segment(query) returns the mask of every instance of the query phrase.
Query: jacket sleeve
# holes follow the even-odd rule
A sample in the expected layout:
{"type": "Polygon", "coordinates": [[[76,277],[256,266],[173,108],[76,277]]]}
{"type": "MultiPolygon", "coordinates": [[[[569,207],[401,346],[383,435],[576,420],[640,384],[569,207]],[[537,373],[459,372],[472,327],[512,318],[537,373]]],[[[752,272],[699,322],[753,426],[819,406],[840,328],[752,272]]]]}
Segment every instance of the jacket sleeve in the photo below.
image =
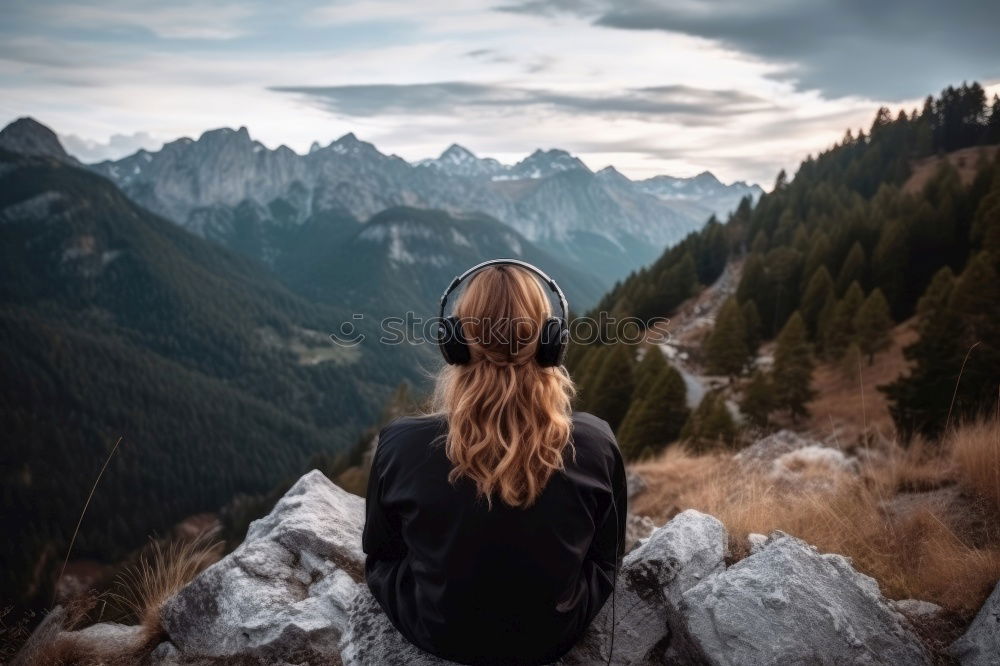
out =
{"type": "Polygon", "coordinates": [[[611,503],[607,510],[605,519],[598,529],[592,549],[593,557],[603,563],[617,566],[624,554],[625,546],[625,537],[628,507],[627,500],[627,486],[624,462],[617,444],[613,444],[613,467],[611,477],[612,486],[611,503]]]}
{"type": "Polygon", "coordinates": [[[362,540],[363,551],[368,555],[367,562],[369,569],[376,560],[397,560],[405,556],[406,549],[401,537],[398,522],[386,508],[382,501],[386,480],[385,460],[379,441],[376,445],[369,477],[366,496],[366,520],[363,531],[362,540]]]}
{"type": "Polygon", "coordinates": [[[589,623],[611,595],[625,549],[625,531],[627,519],[627,490],[624,463],[616,443],[612,439],[613,457],[611,475],[612,491],[608,499],[609,503],[599,524],[584,566],[590,589],[590,604],[587,621],[589,623]]]}

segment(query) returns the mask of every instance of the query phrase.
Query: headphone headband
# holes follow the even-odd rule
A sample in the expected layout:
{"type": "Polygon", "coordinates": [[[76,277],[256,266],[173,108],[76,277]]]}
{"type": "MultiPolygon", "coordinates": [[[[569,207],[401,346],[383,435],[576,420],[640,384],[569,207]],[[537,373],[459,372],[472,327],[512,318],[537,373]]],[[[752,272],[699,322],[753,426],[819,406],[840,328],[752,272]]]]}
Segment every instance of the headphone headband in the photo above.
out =
{"type": "Polygon", "coordinates": [[[564,293],[555,281],[539,268],[525,261],[514,259],[492,259],[473,266],[461,274],[455,277],[441,296],[439,318],[444,319],[447,300],[450,294],[465,280],[476,273],[490,266],[503,265],[511,265],[520,267],[533,273],[545,283],[556,296],[559,302],[564,323],[568,321],[568,305],[564,293]]]}

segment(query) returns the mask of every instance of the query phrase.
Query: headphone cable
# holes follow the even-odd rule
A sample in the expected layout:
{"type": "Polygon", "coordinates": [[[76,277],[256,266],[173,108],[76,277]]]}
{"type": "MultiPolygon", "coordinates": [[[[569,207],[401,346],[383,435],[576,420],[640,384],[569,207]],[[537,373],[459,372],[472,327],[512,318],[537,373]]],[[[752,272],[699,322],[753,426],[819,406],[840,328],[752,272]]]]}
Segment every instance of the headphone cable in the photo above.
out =
{"type": "Polygon", "coordinates": [[[613,555],[613,561],[614,565],[613,574],[612,603],[611,636],[609,644],[609,650],[607,662],[607,666],[611,665],[614,649],[616,622],[616,597],[617,579],[619,564],[618,552],[619,548],[619,527],[617,509],[614,497],[614,490],[612,487],[611,503],[612,501],[612,509],[615,519],[615,549],[613,555]]]}

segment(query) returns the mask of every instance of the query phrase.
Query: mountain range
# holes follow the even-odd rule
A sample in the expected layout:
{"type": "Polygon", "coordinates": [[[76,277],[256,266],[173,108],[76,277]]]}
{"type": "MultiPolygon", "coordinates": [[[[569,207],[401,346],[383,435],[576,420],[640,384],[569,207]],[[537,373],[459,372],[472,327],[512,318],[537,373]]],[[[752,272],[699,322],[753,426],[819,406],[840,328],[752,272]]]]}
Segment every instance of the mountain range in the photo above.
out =
{"type": "Polygon", "coordinates": [[[349,135],[302,156],[284,147],[270,151],[241,130],[219,130],[91,167],[69,156],[52,130],[26,117],[0,130],[0,372],[0,427],[18,446],[3,453],[4,533],[19,535],[0,551],[5,567],[0,583],[3,598],[38,599],[50,585],[90,482],[117,436],[125,438],[87,512],[72,555],[106,562],[120,558],[153,530],[164,530],[185,516],[216,509],[238,494],[265,492],[316,454],[333,456],[348,449],[398,383],[421,384],[438,359],[432,345],[377,345],[379,317],[412,311],[419,316],[434,315],[436,300],[452,276],[486,257],[517,257],[543,266],[561,283],[578,311],[597,303],[611,276],[658,249],[651,243],[689,231],[696,223],[610,168],[595,173],[564,151],[539,151],[510,168],[451,147],[438,161],[412,165],[349,135]],[[328,336],[353,321],[368,338],[358,347],[337,347],[328,336]],[[599,258],[614,270],[596,271],[582,257],[599,258]]]}
{"type": "MultiPolygon", "coordinates": [[[[299,225],[318,215],[334,214],[360,223],[380,211],[397,206],[441,210],[454,215],[479,214],[495,218],[568,267],[593,275],[605,289],[632,270],[652,261],[662,249],[701,227],[711,215],[723,215],[734,209],[742,197],[758,198],[762,189],[741,182],[724,185],[707,172],[690,179],[660,177],[634,183],[611,167],[593,173],[582,161],[563,150],[538,150],[516,164],[507,166],[492,158],[480,158],[461,146],[452,145],[437,158],[412,164],[395,155],[386,155],[350,133],[323,147],[316,144],[303,156],[282,145],[273,150],[254,140],[246,128],[209,130],[196,140],[182,138],[168,143],[155,153],[143,150],[122,159],[95,164],[91,168],[112,180],[137,203],[195,232],[231,246],[246,246],[236,221],[238,207],[257,206],[259,224],[277,227],[299,225]]],[[[266,241],[254,250],[257,258],[269,264],[283,249],[266,241]]]]}

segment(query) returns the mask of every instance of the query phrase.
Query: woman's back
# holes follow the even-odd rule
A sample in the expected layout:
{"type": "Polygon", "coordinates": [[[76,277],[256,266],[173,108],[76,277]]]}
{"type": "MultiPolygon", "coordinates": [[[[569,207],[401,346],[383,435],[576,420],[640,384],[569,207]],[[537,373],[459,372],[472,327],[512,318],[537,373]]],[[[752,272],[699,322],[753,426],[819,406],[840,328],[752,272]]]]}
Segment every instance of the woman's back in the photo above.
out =
{"type": "Polygon", "coordinates": [[[564,469],[553,474],[532,505],[516,508],[495,500],[490,507],[469,478],[448,481],[453,465],[445,453],[446,419],[436,416],[399,418],[381,431],[369,483],[364,544],[368,585],[398,629],[413,643],[440,656],[467,663],[545,663],[561,656],[579,637],[609,595],[624,536],[626,503],[624,466],[613,435],[605,422],[585,413],[573,413],[571,445],[564,448],[564,469]]]}

